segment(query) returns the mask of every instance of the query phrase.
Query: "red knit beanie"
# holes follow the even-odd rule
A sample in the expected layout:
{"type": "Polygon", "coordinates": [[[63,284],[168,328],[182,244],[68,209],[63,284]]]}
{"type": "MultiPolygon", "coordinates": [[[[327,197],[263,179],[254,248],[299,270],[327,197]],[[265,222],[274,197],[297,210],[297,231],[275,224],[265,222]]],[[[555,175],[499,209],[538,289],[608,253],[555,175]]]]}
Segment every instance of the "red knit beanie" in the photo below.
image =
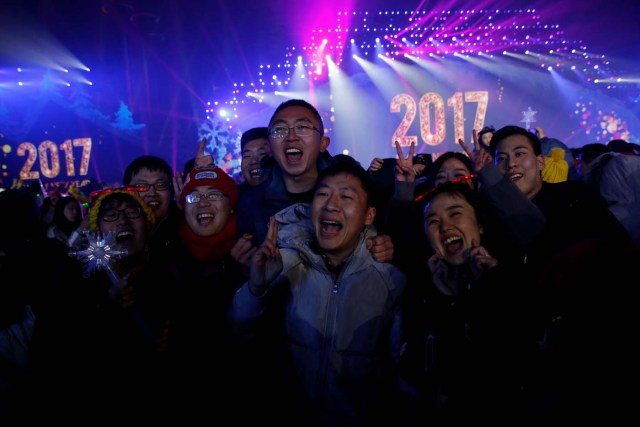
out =
{"type": "Polygon", "coordinates": [[[186,196],[193,191],[193,189],[199,186],[212,186],[228,196],[233,209],[237,207],[238,195],[237,184],[225,171],[216,166],[207,166],[193,169],[185,181],[184,186],[179,196],[178,201],[179,206],[183,208],[186,196]]]}

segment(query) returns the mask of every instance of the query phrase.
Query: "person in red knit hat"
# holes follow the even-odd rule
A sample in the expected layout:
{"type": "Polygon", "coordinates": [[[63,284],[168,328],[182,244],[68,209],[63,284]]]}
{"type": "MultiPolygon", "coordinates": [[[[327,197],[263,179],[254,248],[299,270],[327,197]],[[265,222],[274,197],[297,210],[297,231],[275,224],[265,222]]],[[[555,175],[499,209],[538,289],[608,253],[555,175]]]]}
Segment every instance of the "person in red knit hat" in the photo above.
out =
{"type": "Polygon", "coordinates": [[[192,387],[194,379],[219,386],[224,392],[224,406],[232,405],[234,401],[240,401],[242,381],[238,381],[240,373],[247,369],[239,369],[245,363],[242,355],[231,341],[226,317],[233,295],[246,279],[248,270],[231,256],[230,252],[236,241],[238,191],[236,182],[223,170],[213,164],[197,166],[190,171],[177,198],[177,203],[184,213],[184,218],[179,227],[181,247],[170,262],[175,276],[171,282],[177,284],[172,295],[172,317],[170,321],[169,346],[171,365],[168,392],[170,400],[180,408],[187,408],[190,412],[202,410],[205,416],[210,407],[204,395],[192,387]]]}
{"type": "Polygon", "coordinates": [[[178,200],[179,206],[184,210],[185,220],[180,227],[180,237],[189,248],[192,256],[199,260],[203,261],[221,258],[229,252],[235,243],[237,222],[235,212],[238,199],[237,183],[216,165],[194,168],[187,178],[178,200]]]}

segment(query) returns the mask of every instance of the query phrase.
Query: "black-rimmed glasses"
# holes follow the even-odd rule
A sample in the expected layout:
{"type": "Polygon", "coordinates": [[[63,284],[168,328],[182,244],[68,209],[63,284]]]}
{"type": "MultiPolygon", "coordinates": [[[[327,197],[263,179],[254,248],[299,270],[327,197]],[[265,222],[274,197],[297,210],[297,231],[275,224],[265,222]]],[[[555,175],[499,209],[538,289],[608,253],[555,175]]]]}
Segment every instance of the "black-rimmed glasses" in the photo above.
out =
{"type": "Polygon", "coordinates": [[[281,139],[286,137],[289,133],[292,128],[297,136],[308,136],[312,134],[314,130],[318,132],[322,135],[322,131],[314,126],[310,125],[303,125],[302,124],[291,127],[283,125],[277,125],[270,128],[269,131],[270,136],[275,139],[281,139]]]}
{"type": "Polygon", "coordinates": [[[221,200],[227,196],[223,193],[218,191],[211,191],[204,194],[199,193],[195,192],[188,194],[185,198],[185,202],[189,204],[194,204],[199,202],[203,198],[209,201],[217,201],[221,200]]]}
{"type": "Polygon", "coordinates": [[[113,222],[119,219],[121,212],[127,219],[135,219],[141,217],[142,209],[139,207],[135,207],[131,206],[123,209],[107,208],[102,212],[100,216],[103,221],[109,222],[113,222]]]}
{"type": "Polygon", "coordinates": [[[160,182],[152,183],[142,183],[133,185],[134,188],[139,192],[145,192],[149,191],[152,186],[156,191],[165,191],[169,189],[171,184],[169,182],[165,181],[158,181],[160,182]]]}

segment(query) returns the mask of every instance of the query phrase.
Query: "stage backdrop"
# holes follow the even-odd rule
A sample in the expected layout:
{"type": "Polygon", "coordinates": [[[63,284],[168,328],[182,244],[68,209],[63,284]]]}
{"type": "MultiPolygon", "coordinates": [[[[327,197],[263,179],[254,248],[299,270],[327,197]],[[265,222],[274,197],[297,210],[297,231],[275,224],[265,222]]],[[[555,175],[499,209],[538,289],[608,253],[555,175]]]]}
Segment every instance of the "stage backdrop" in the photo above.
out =
{"type": "MultiPolygon", "coordinates": [[[[288,98],[304,98],[319,107],[332,154],[349,153],[367,167],[373,157],[395,157],[394,140],[406,147],[414,141],[417,152],[435,154],[459,149],[458,139],[471,140],[472,129],[513,124],[529,128],[541,127],[547,136],[558,138],[571,147],[619,138],[638,143],[640,134],[640,94],[638,57],[617,58],[592,48],[592,43],[606,41],[618,31],[609,31],[606,37],[581,27],[574,30],[582,39],[565,34],[556,1],[539,10],[527,7],[506,9],[435,8],[418,1],[405,11],[373,7],[373,3],[345,12],[343,5],[323,6],[309,23],[308,8],[274,15],[295,26],[284,28],[271,19],[268,25],[249,28],[242,19],[244,43],[234,43],[229,31],[235,15],[216,14],[210,2],[197,3],[210,13],[171,0],[176,12],[151,14],[136,3],[125,10],[88,7],[79,19],[87,26],[81,41],[75,37],[66,40],[74,53],[51,42],[70,28],[74,13],[62,13],[57,35],[36,32],[36,27],[13,18],[0,21],[4,30],[0,52],[14,55],[0,70],[0,187],[11,187],[16,180],[39,181],[48,189],[55,186],[118,185],[128,162],[143,154],[163,156],[177,173],[194,154],[202,137],[217,163],[237,178],[239,173],[239,140],[243,130],[266,125],[276,106],[288,98]],[[231,70],[229,63],[240,55],[243,72],[231,70]],[[154,16],[152,29],[140,25],[140,18],[154,16]],[[67,58],[67,68],[46,65],[67,58]],[[37,33],[47,44],[27,45],[27,41],[39,40],[37,33]],[[95,36],[97,45],[81,43],[95,36]],[[194,26],[194,12],[203,24],[194,26]],[[268,30],[269,37],[260,36],[259,29],[268,30]],[[215,37],[207,31],[226,30],[215,37]],[[93,31],[99,23],[106,32],[93,31]],[[235,76],[252,76],[246,82],[235,76]],[[217,25],[203,25],[211,18],[217,25]],[[91,70],[82,61],[96,65],[91,70]]],[[[637,45],[637,40],[618,40],[617,46],[637,45]]],[[[567,12],[575,18],[577,8],[567,12]]],[[[276,4],[283,11],[284,0],[276,4]]]]}

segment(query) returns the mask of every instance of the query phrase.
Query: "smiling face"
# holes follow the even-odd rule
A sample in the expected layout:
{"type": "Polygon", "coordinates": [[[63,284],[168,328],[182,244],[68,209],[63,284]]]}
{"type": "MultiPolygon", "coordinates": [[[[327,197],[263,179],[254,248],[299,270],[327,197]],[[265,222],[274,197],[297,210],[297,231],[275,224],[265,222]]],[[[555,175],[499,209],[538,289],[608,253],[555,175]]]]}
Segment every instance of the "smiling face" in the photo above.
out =
{"type": "Polygon", "coordinates": [[[320,153],[325,151],[329,144],[329,138],[322,135],[321,124],[312,112],[305,107],[296,105],[283,108],[271,120],[270,127],[279,126],[293,127],[297,125],[313,126],[321,131],[313,130],[310,135],[298,136],[292,128],[284,138],[269,137],[272,155],[274,159],[283,172],[288,191],[297,193],[310,190],[315,183],[318,171],[316,162],[320,153]],[[296,181],[304,182],[304,186],[300,188],[290,188],[291,183],[296,181]]]}
{"type": "MultiPolygon", "coordinates": [[[[158,223],[168,215],[172,194],[170,188],[163,190],[157,190],[154,186],[150,186],[148,191],[139,191],[138,194],[151,209],[155,216],[158,223]]],[[[161,183],[166,183],[171,186],[172,182],[165,172],[158,170],[152,171],[146,168],[141,168],[138,173],[134,174],[131,179],[130,186],[154,184],[161,183]]]]}
{"type": "Polygon", "coordinates": [[[453,265],[460,265],[466,262],[468,255],[473,243],[480,244],[483,231],[482,227],[479,223],[474,208],[462,195],[454,193],[442,193],[434,196],[424,211],[424,227],[427,238],[433,249],[442,255],[446,261],[453,265]]]}
{"type": "MultiPolygon", "coordinates": [[[[471,172],[464,163],[455,157],[452,157],[443,162],[435,177],[434,186],[438,186],[442,184],[471,174],[471,172]]],[[[474,183],[470,180],[466,182],[473,187],[474,183]]]]}
{"type": "Polygon", "coordinates": [[[218,200],[207,200],[204,195],[212,192],[221,193],[215,186],[203,185],[194,188],[189,194],[199,193],[201,197],[199,202],[193,203],[185,203],[184,207],[185,219],[187,223],[194,233],[202,237],[209,237],[221,231],[227,224],[233,212],[231,207],[231,203],[229,197],[223,197],[218,200]]]}
{"type": "Polygon", "coordinates": [[[132,198],[124,196],[115,196],[107,199],[101,204],[98,219],[98,226],[101,234],[106,237],[110,232],[115,241],[117,249],[127,251],[126,259],[143,253],[147,241],[151,232],[151,227],[147,220],[143,210],[136,200],[132,198]],[[104,219],[118,216],[116,220],[110,221],[104,219]]]}
{"type": "Polygon", "coordinates": [[[542,181],[541,172],[544,168],[544,155],[536,155],[530,142],[525,136],[516,134],[506,137],[497,144],[495,163],[502,174],[508,176],[527,197],[531,199],[539,192],[542,187],[542,181]]]}
{"type": "Polygon", "coordinates": [[[252,187],[257,185],[264,181],[266,177],[261,168],[261,161],[264,157],[272,155],[271,153],[268,139],[263,138],[259,138],[247,142],[242,150],[241,166],[241,170],[245,180],[252,187]]]}
{"type": "Polygon", "coordinates": [[[319,184],[314,194],[311,205],[311,216],[319,246],[323,249],[334,265],[337,265],[353,251],[358,243],[360,234],[365,226],[372,223],[375,217],[376,208],[369,206],[367,194],[363,188],[360,179],[350,174],[345,172],[326,177],[319,184]]]}

